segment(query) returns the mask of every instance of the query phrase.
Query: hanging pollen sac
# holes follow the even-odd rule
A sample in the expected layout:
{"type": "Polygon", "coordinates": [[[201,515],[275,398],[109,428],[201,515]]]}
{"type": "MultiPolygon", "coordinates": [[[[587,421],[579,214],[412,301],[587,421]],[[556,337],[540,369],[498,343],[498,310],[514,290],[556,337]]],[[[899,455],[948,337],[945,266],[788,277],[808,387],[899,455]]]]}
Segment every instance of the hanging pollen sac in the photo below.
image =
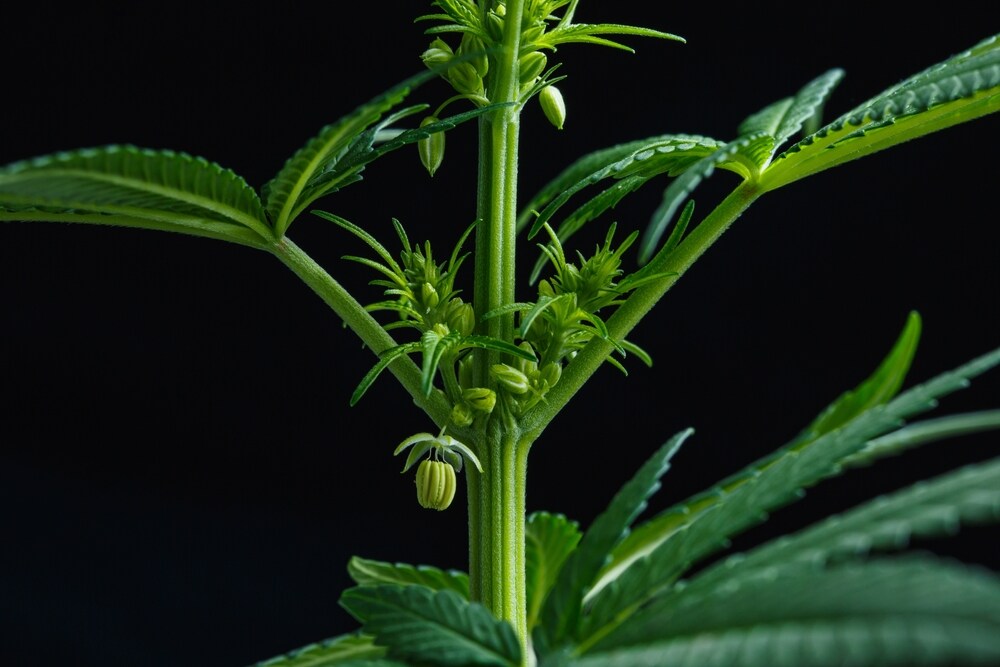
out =
{"type": "Polygon", "coordinates": [[[455,495],[457,483],[455,470],[449,463],[427,459],[420,463],[416,475],[417,501],[422,507],[440,511],[449,507],[455,495]]]}

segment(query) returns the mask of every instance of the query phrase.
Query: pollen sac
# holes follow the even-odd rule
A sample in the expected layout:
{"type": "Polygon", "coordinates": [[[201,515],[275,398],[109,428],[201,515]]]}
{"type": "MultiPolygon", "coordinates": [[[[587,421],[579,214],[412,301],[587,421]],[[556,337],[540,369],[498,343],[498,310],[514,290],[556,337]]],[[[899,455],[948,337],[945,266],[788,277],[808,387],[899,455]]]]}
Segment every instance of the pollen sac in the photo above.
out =
{"type": "Polygon", "coordinates": [[[455,495],[457,485],[455,468],[447,462],[426,459],[419,465],[416,475],[417,501],[422,507],[440,511],[449,507],[455,495]]]}

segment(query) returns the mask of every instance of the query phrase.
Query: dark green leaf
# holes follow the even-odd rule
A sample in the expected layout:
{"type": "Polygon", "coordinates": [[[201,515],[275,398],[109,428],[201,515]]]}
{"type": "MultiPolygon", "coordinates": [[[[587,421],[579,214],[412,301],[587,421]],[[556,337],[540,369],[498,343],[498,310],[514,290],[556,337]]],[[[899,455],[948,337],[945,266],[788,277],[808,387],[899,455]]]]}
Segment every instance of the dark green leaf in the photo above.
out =
{"type": "Polygon", "coordinates": [[[938,398],[967,386],[970,379],[1000,363],[999,349],[901,394],[888,404],[875,406],[838,429],[806,442],[794,442],[753,464],[714,487],[671,508],[641,526],[615,550],[612,561],[595,585],[591,595],[593,610],[586,620],[584,633],[592,637],[602,635],[655,594],[671,584],[694,563],[726,546],[728,538],[765,519],[768,513],[802,496],[803,489],[842,471],[842,461],[863,448],[868,441],[899,427],[903,419],[936,407],[938,398]]]}
{"type": "Polygon", "coordinates": [[[913,538],[928,538],[954,534],[961,526],[1000,521],[1000,458],[986,463],[974,465],[914,485],[906,489],[875,499],[845,513],[830,517],[795,534],[769,542],[746,554],[737,554],[714,566],[694,578],[688,585],[688,589],[707,590],[714,587],[731,585],[746,576],[752,577],[769,567],[775,572],[801,567],[824,566],[829,563],[867,555],[871,552],[904,549],[913,538]]]}
{"type": "MultiPolygon", "coordinates": [[[[949,658],[1000,657],[1000,579],[991,573],[930,558],[907,557],[862,563],[851,563],[828,569],[806,569],[782,572],[780,577],[770,573],[707,591],[699,590],[685,591],[651,603],[595,646],[594,651],[659,642],[672,638],[689,638],[739,629],[767,629],[777,625],[807,623],[819,626],[825,623],[862,625],[869,622],[876,626],[892,621],[903,628],[913,622],[916,630],[935,622],[965,627],[964,638],[977,638],[967,646],[938,632],[930,635],[941,641],[936,648],[949,658]],[[988,646],[993,654],[980,652],[988,646]]],[[[842,664],[851,656],[850,664],[913,664],[902,659],[916,660],[925,653],[925,645],[911,642],[907,644],[865,644],[855,647],[836,647],[839,656],[823,664],[842,664]]]]}
{"type": "Polygon", "coordinates": [[[739,127],[739,135],[743,136],[762,132],[774,138],[774,149],[778,148],[802,129],[803,124],[820,113],[825,102],[844,75],[843,69],[832,69],[804,86],[794,97],[790,97],[773,104],[747,118],[739,127]]]}
{"type": "Polygon", "coordinates": [[[526,360],[535,362],[537,359],[533,353],[518,346],[508,342],[482,335],[471,335],[463,338],[461,341],[461,347],[473,347],[491,350],[512,355],[526,360]]]}
{"type": "Polygon", "coordinates": [[[842,461],[844,466],[856,466],[867,465],[881,458],[901,453],[911,448],[946,438],[950,438],[982,431],[1000,428],[1000,410],[993,410],[951,416],[917,422],[869,442],[862,450],[842,461]]]}
{"type": "Polygon", "coordinates": [[[110,146],[55,154],[12,164],[0,169],[0,219],[48,220],[110,224],[165,230],[228,240],[263,247],[274,238],[257,195],[242,178],[216,164],[181,153],[140,149],[132,146],[110,146]]]}
{"type": "Polygon", "coordinates": [[[282,655],[255,664],[254,667],[346,667],[405,667],[403,663],[381,658],[387,653],[385,648],[374,645],[372,637],[366,635],[348,634],[305,646],[282,655]]]}
{"type": "Polygon", "coordinates": [[[545,599],[566,559],[576,547],[581,535],[576,522],[571,521],[562,515],[537,512],[529,516],[526,523],[526,547],[525,562],[526,576],[527,622],[529,631],[536,625],[545,599]]]}
{"type": "Polygon", "coordinates": [[[635,475],[614,497],[606,510],[598,516],[583,536],[577,549],[569,556],[548,596],[541,614],[542,622],[538,629],[551,649],[567,640],[576,636],[583,598],[608,559],[610,553],[626,534],[632,523],[646,506],[647,499],[660,487],[660,478],[669,468],[669,460],[693,431],[688,429],[677,434],[656,451],[635,475]]]}
{"type": "Polygon", "coordinates": [[[426,565],[416,566],[400,563],[392,564],[384,562],[366,559],[355,556],[349,561],[348,572],[353,580],[360,586],[395,585],[403,586],[410,585],[421,585],[434,590],[452,590],[458,593],[466,600],[469,596],[469,583],[467,574],[455,570],[445,571],[426,565]]]}
{"type": "Polygon", "coordinates": [[[435,592],[421,586],[401,586],[364,587],[349,589],[341,596],[341,603],[354,617],[363,619],[365,631],[377,637],[377,644],[387,646],[389,657],[436,665],[460,667],[483,665],[502,667],[516,667],[520,666],[521,652],[516,635],[508,624],[494,618],[486,608],[466,601],[458,594],[450,590],[435,592]]]}
{"type": "Polygon", "coordinates": [[[456,331],[442,335],[432,329],[425,332],[421,337],[421,346],[423,359],[422,370],[422,389],[425,395],[430,395],[433,385],[433,381],[443,356],[460,344],[462,337],[460,332],[456,331]]]}

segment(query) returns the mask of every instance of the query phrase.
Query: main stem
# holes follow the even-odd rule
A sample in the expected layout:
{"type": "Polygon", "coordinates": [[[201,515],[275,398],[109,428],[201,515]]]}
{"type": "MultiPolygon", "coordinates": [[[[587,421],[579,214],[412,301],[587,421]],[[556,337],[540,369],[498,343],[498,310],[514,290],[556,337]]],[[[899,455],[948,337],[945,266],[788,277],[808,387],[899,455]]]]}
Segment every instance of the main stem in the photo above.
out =
{"type": "MultiPolygon", "coordinates": [[[[488,424],[478,452],[485,468],[481,475],[469,474],[470,588],[472,599],[485,605],[495,616],[511,623],[527,655],[527,635],[524,558],[525,498],[528,445],[501,400],[488,424]]],[[[491,58],[487,96],[494,103],[512,103],[483,116],[479,122],[479,156],[474,301],[478,316],[515,301],[515,250],[520,92],[518,59],[524,0],[512,0],[506,4],[504,37],[501,47],[491,58]]],[[[476,358],[474,375],[478,386],[492,386],[489,370],[492,365],[503,361],[499,352],[481,351],[476,358]]],[[[484,325],[486,334],[502,340],[513,341],[514,323],[513,314],[488,319],[484,325]]]]}

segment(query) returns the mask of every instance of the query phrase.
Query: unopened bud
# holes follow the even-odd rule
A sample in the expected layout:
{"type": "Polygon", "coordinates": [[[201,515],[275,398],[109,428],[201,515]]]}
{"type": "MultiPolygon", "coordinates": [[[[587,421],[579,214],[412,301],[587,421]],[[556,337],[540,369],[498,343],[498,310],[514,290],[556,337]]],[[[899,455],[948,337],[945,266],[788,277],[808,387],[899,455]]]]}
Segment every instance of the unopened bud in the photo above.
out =
{"type": "Polygon", "coordinates": [[[458,332],[467,337],[473,333],[475,326],[475,313],[472,305],[464,302],[459,298],[455,297],[449,304],[446,319],[450,329],[458,332]]]}
{"type": "Polygon", "coordinates": [[[421,59],[427,67],[432,69],[438,67],[446,65],[452,58],[454,54],[449,45],[441,39],[434,39],[431,43],[428,49],[423,52],[421,59]]]}
{"type": "Polygon", "coordinates": [[[556,385],[561,377],[562,366],[558,363],[550,362],[544,365],[539,371],[539,378],[542,383],[549,388],[551,388],[556,385]]]}
{"type": "Polygon", "coordinates": [[[472,63],[480,77],[484,77],[488,74],[489,64],[484,43],[480,38],[471,33],[464,33],[457,54],[465,56],[471,56],[471,60],[467,61],[472,63]]]}
{"type": "Polygon", "coordinates": [[[527,376],[523,373],[515,368],[506,364],[495,364],[491,366],[491,373],[500,385],[512,394],[519,395],[526,393],[529,389],[529,384],[527,376]]]}
{"type": "Polygon", "coordinates": [[[547,63],[547,59],[546,55],[538,51],[534,51],[523,56],[519,59],[519,79],[522,86],[529,85],[534,82],[536,78],[542,74],[547,63]]]}
{"type": "Polygon", "coordinates": [[[566,115],[566,109],[564,100],[562,94],[555,86],[549,85],[543,89],[539,94],[539,101],[545,116],[549,120],[552,125],[561,130],[565,121],[566,115]]]}
{"type": "Polygon", "coordinates": [[[496,396],[495,392],[487,388],[477,387],[463,390],[462,398],[474,410],[489,414],[494,408],[496,401],[496,396]]]}
{"type": "Polygon", "coordinates": [[[459,427],[465,427],[471,425],[474,419],[473,407],[467,403],[463,402],[455,405],[452,409],[450,415],[450,421],[459,427]]]}
{"type": "Polygon", "coordinates": [[[421,302],[427,310],[434,308],[439,302],[439,296],[434,286],[427,282],[424,282],[421,287],[421,302]]]}
{"type": "Polygon", "coordinates": [[[455,64],[446,71],[445,75],[456,91],[464,95],[482,95],[484,91],[483,86],[483,82],[474,65],[468,62],[460,62],[455,64]]]}

